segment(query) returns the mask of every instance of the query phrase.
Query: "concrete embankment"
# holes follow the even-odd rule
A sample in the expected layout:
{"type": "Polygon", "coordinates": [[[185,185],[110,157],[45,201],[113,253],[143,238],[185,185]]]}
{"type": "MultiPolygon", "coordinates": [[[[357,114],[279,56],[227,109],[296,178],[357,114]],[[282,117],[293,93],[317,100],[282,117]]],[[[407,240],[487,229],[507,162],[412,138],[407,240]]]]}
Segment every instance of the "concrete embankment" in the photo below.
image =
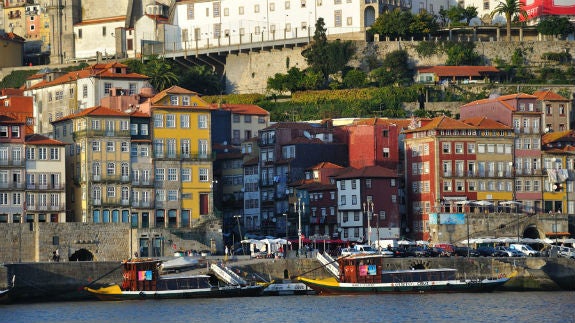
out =
{"type": "MultiPolygon", "coordinates": [[[[512,276],[509,282],[504,285],[503,290],[533,291],[575,290],[575,260],[560,258],[453,258],[393,258],[386,261],[386,270],[403,269],[414,267],[437,268],[446,267],[457,268],[461,277],[481,277],[512,276]]],[[[5,288],[14,275],[16,276],[14,294],[16,302],[35,301],[49,301],[93,299],[92,295],[83,290],[84,286],[91,284],[98,286],[122,281],[120,262],[47,262],[45,263],[12,263],[0,268],[0,289],[5,288]]],[[[278,280],[283,278],[286,270],[291,277],[302,275],[315,278],[327,277],[331,275],[315,259],[301,258],[275,259],[249,259],[249,257],[239,257],[225,263],[247,278],[257,277],[267,280],[278,280]]],[[[193,272],[200,273],[207,273],[207,262],[219,262],[224,260],[220,257],[210,257],[202,260],[202,266],[193,272]]]]}

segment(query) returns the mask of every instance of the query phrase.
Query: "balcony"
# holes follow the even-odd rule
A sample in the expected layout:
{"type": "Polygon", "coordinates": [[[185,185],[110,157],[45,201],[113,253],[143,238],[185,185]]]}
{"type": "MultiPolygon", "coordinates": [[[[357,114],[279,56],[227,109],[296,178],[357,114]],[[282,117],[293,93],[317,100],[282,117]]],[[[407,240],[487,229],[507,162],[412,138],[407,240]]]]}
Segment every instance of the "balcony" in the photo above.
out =
{"type": "Polygon", "coordinates": [[[0,189],[14,189],[19,190],[24,189],[26,185],[23,183],[12,183],[0,182],[0,189]]]}
{"type": "Polygon", "coordinates": [[[80,138],[87,137],[126,137],[126,139],[130,139],[130,131],[128,130],[116,130],[112,131],[106,130],[102,130],[84,129],[86,130],[82,130],[73,132],[73,139],[76,140],[80,138]]]}
{"type": "Polygon", "coordinates": [[[130,182],[130,178],[129,176],[121,175],[93,175],[92,178],[93,182],[117,182],[128,183],[130,182]]]}
{"type": "Polygon", "coordinates": [[[25,165],[24,161],[22,160],[17,160],[9,159],[7,160],[0,160],[0,166],[5,167],[24,167],[25,165]]]}
{"type": "Polygon", "coordinates": [[[45,184],[31,183],[27,183],[26,185],[26,189],[29,190],[47,190],[54,191],[54,190],[58,191],[62,191],[65,189],[65,185],[61,183],[50,183],[45,184]]]}
{"type": "Polygon", "coordinates": [[[142,181],[137,180],[133,180],[132,183],[133,186],[144,187],[153,187],[154,185],[154,181],[152,180],[140,180],[142,181]]]}
{"type": "Polygon", "coordinates": [[[215,153],[199,153],[189,154],[191,153],[185,154],[168,153],[164,154],[155,154],[155,158],[159,160],[185,161],[215,161],[215,153]]]}
{"type": "Polygon", "coordinates": [[[133,208],[140,208],[147,209],[152,208],[152,203],[148,201],[132,201],[131,205],[132,205],[133,208]]]}

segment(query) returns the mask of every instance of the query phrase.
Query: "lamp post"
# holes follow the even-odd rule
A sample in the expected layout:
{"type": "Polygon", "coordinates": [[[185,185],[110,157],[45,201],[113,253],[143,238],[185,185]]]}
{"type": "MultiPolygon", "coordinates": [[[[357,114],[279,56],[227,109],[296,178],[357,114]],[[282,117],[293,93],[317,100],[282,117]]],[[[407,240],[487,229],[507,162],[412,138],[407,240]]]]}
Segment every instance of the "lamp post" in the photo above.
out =
{"type": "Polygon", "coordinates": [[[371,200],[366,203],[365,201],[363,204],[363,210],[365,214],[366,212],[367,217],[368,227],[368,245],[371,245],[371,230],[370,219],[373,213],[374,208],[374,204],[372,200],[371,200]]]}
{"type": "Polygon", "coordinates": [[[294,201],[294,208],[298,214],[298,251],[301,251],[302,239],[301,217],[302,212],[305,213],[305,205],[302,200],[300,196],[295,203],[294,201]]]}
{"type": "Polygon", "coordinates": [[[242,238],[242,236],[240,224],[240,217],[241,219],[242,215],[235,215],[233,216],[236,220],[238,225],[238,230],[240,237],[240,243],[242,250],[242,252],[245,256],[245,251],[243,247],[243,244],[241,244],[242,238]]]}
{"type": "Polygon", "coordinates": [[[288,239],[288,215],[287,213],[283,213],[283,214],[285,217],[285,240],[286,240],[285,244],[284,253],[284,259],[287,258],[288,239]]]}

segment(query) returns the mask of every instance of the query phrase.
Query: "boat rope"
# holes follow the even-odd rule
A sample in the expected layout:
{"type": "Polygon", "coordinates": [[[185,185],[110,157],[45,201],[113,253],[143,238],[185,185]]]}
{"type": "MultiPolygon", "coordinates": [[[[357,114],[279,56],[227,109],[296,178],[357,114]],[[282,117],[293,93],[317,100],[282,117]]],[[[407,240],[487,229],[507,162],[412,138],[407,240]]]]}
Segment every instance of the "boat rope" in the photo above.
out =
{"type": "Polygon", "coordinates": [[[108,272],[87,284],[85,287],[89,287],[96,282],[109,275],[114,272],[118,269],[121,268],[124,263],[121,263],[120,265],[114,268],[108,272]]]}
{"type": "Polygon", "coordinates": [[[312,269],[295,276],[290,276],[290,279],[296,278],[300,276],[304,275],[322,268],[326,267],[326,266],[338,261],[340,259],[346,258],[352,256],[351,254],[349,255],[343,256],[338,258],[323,265],[312,269]]]}

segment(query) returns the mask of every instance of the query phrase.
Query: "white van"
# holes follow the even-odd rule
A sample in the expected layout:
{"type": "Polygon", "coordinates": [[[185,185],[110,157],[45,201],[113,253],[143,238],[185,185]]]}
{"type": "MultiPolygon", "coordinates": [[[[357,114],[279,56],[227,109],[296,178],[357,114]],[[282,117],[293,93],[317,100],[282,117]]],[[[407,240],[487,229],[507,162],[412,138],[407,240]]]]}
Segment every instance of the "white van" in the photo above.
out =
{"type": "Polygon", "coordinates": [[[539,256],[539,252],[533,249],[528,245],[522,244],[510,244],[510,248],[513,249],[517,250],[523,253],[528,256],[539,256]]]}

